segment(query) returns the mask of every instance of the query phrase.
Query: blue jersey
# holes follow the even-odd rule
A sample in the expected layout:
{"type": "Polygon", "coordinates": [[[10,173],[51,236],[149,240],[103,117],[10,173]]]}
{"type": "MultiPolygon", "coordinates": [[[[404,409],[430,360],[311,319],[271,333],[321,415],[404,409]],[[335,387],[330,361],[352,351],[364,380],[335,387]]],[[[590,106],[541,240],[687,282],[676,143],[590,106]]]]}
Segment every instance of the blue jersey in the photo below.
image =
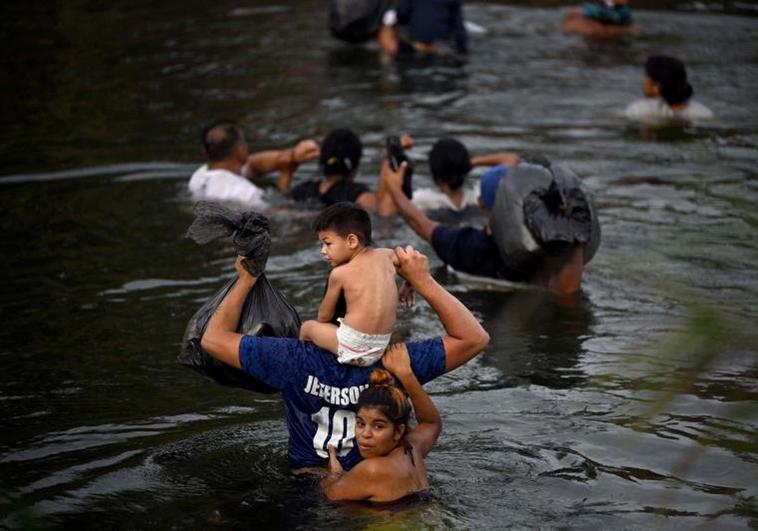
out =
{"type": "MultiPolygon", "coordinates": [[[[339,364],[333,354],[310,343],[290,338],[276,338],[244,336],[240,343],[239,358],[243,370],[268,385],[281,391],[285,406],[289,437],[289,462],[293,469],[316,466],[326,466],[328,462],[328,445],[336,447],[341,465],[347,470],[359,462],[361,458],[355,443],[355,416],[359,394],[368,384],[371,370],[382,367],[380,362],[370,367],[339,364]]],[[[407,344],[413,371],[422,384],[445,373],[445,355],[442,338],[407,344]]]]}

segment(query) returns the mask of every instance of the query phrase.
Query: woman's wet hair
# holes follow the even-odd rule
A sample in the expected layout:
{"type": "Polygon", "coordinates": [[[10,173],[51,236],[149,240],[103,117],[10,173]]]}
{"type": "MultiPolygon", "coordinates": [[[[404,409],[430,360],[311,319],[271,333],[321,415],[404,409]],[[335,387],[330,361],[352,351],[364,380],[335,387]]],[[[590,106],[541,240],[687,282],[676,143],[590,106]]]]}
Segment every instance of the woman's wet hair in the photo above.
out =
{"type": "Polygon", "coordinates": [[[690,99],[694,92],[692,86],[688,83],[686,70],[683,63],[679,60],[675,58],[661,55],[648,57],[645,66],[645,71],[652,81],[656,82],[660,87],[660,95],[668,105],[674,105],[686,103],[690,99]]]}
{"type": "Polygon", "coordinates": [[[345,238],[350,234],[355,234],[362,245],[367,246],[372,244],[372,227],[370,217],[366,210],[355,204],[350,202],[339,202],[329,206],[322,210],[314,220],[312,225],[313,229],[316,233],[323,231],[330,230],[345,238]]]}
{"type": "Polygon", "coordinates": [[[335,129],[328,134],[321,145],[320,152],[320,165],[324,175],[340,175],[347,177],[354,173],[360,162],[362,154],[362,143],[359,137],[352,131],[348,129],[335,129]]]}
{"type": "Polygon", "coordinates": [[[201,138],[207,158],[211,162],[220,162],[226,160],[232,156],[237,145],[244,140],[244,136],[238,125],[233,121],[224,119],[220,119],[212,122],[204,126],[201,133],[201,138]]]}
{"type": "Polygon", "coordinates": [[[429,154],[429,163],[430,171],[434,180],[439,183],[446,183],[453,190],[457,190],[463,186],[465,178],[472,169],[469,152],[463,144],[457,140],[450,138],[442,138],[435,143],[429,154]]]}
{"type": "Polygon", "coordinates": [[[411,407],[404,393],[395,384],[394,377],[385,369],[375,369],[370,376],[369,387],[363,390],[360,395],[357,406],[358,410],[364,407],[377,409],[396,426],[402,425],[407,426],[410,417],[411,407]]]}

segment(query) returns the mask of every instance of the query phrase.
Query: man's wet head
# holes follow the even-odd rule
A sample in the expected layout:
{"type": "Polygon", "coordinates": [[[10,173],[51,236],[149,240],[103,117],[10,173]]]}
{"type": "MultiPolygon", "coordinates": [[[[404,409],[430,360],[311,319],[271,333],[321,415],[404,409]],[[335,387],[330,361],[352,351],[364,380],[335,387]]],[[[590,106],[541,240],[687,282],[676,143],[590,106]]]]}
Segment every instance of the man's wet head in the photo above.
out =
{"type": "Polygon", "coordinates": [[[209,163],[211,164],[229,161],[235,161],[242,165],[245,163],[249,154],[247,144],[243,133],[239,126],[234,122],[229,120],[217,120],[205,126],[202,131],[202,141],[205,153],[209,163]]]}

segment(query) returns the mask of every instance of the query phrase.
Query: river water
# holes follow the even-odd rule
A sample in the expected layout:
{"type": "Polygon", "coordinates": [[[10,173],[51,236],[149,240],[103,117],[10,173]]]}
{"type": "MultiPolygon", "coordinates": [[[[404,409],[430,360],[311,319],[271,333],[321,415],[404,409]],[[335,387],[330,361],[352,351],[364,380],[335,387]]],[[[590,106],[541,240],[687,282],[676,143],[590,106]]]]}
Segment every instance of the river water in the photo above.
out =
{"type": "MultiPolygon", "coordinates": [[[[489,31],[473,38],[468,61],[397,65],[380,60],[374,47],[350,48],[327,35],[323,2],[92,2],[5,3],[0,9],[4,25],[0,116],[1,344],[0,527],[93,529],[302,528],[398,526],[452,528],[744,528],[758,525],[758,368],[756,364],[758,149],[758,12],[750,2],[635,2],[643,34],[629,41],[591,42],[555,31],[566,6],[558,2],[470,2],[466,16],[489,31]],[[311,480],[288,476],[283,408],[278,397],[222,388],[175,364],[184,326],[196,308],[233,274],[231,248],[222,242],[202,248],[182,237],[193,216],[186,181],[200,161],[199,126],[222,115],[244,123],[252,150],[279,147],[342,125],[361,133],[366,148],[360,181],[374,185],[384,135],[407,131],[416,137],[417,186],[431,186],[424,159],[435,138],[455,135],[476,154],[490,151],[539,152],[576,170],[596,195],[603,234],[600,250],[587,269],[581,297],[562,301],[532,290],[507,291],[469,283],[438,270],[439,279],[477,314],[493,338],[479,358],[426,386],[443,414],[444,431],[428,462],[432,490],[426,500],[376,507],[331,504],[322,499],[311,480]],[[697,97],[717,115],[708,125],[652,129],[629,123],[620,116],[626,104],[640,96],[641,63],[654,52],[679,56],[687,64],[697,97]]],[[[313,214],[272,198],[273,243],[268,276],[306,319],[314,316],[327,270],[308,226],[313,214]]],[[[399,335],[413,339],[435,336],[443,330],[427,305],[398,315],[399,335]]],[[[380,246],[410,243],[432,253],[399,219],[377,220],[374,234],[380,246]]],[[[313,178],[316,165],[305,164],[297,178],[313,178]]]]}

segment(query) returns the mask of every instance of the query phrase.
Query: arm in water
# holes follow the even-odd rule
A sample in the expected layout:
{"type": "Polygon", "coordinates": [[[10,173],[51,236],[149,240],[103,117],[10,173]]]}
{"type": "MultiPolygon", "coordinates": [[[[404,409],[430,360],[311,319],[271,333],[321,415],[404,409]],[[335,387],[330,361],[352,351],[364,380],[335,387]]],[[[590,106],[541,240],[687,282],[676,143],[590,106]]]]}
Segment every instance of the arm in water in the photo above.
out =
{"type": "Polygon", "coordinates": [[[293,147],[288,149],[263,151],[252,154],[247,158],[246,167],[248,176],[253,180],[257,177],[273,171],[279,171],[277,182],[277,187],[281,193],[287,193],[290,188],[292,177],[299,164],[316,158],[319,154],[319,145],[313,140],[301,140],[293,147]]]}

